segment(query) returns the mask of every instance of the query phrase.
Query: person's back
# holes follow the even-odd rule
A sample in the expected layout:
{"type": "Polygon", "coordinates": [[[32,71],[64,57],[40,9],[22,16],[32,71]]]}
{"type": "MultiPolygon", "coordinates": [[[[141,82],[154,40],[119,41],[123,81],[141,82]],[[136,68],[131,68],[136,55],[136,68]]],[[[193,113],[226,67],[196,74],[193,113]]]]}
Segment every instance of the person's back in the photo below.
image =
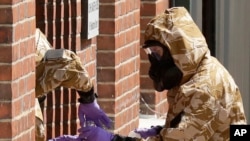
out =
{"type": "MultiPolygon", "coordinates": [[[[230,126],[232,124],[246,124],[246,118],[244,112],[241,96],[239,89],[232,77],[221,63],[217,59],[213,57],[208,55],[208,56],[204,58],[198,69],[196,74],[191,78],[189,82],[195,82],[195,86],[194,89],[200,93],[202,93],[199,98],[196,99],[199,101],[205,101],[208,103],[200,104],[201,107],[209,106],[209,109],[211,109],[211,113],[207,113],[207,115],[204,119],[204,123],[205,125],[201,128],[208,128],[205,130],[207,135],[212,134],[209,140],[214,141],[214,140],[218,141],[222,141],[229,140],[230,126]],[[200,100],[203,99],[209,98],[209,100],[200,100]],[[209,96],[202,96],[203,94],[209,96]]],[[[191,101],[194,103],[199,102],[191,101]]],[[[198,111],[200,109],[194,109],[198,111]]],[[[196,119],[201,120],[202,118],[196,119]]],[[[203,109],[205,108],[200,108],[203,109]]]]}
{"type": "Polygon", "coordinates": [[[207,71],[209,71],[209,76],[208,81],[211,81],[207,84],[211,84],[211,94],[215,94],[213,96],[218,104],[219,108],[219,110],[215,116],[215,120],[218,127],[214,127],[214,132],[215,132],[211,138],[210,139],[211,141],[218,140],[223,140],[221,141],[229,140],[230,134],[229,136],[230,130],[230,125],[237,124],[247,124],[246,118],[244,112],[241,95],[240,91],[234,80],[227,70],[226,71],[225,67],[218,62],[216,58],[211,57],[210,61],[208,61],[204,68],[207,68],[207,71]]]}

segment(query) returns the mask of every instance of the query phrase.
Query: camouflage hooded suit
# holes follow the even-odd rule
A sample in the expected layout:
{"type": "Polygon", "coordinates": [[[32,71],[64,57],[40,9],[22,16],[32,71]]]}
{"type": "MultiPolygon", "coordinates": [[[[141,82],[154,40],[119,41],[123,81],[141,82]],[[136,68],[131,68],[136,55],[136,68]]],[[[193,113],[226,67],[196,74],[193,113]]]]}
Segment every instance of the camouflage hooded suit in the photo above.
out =
{"type": "Polygon", "coordinates": [[[145,31],[145,41],[150,40],[156,40],[168,48],[172,56],[177,67],[182,71],[183,75],[180,86],[173,88],[168,91],[168,100],[170,105],[165,125],[158,136],[150,137],[146,140],[151,141],[185,141],[189,140],[202,141],[222,141],[229,140],[229,132],[230,124],[246,124],[246,120],[240,91],[234,80],[227,70],[221,65],[217,59],[211,56],[206,41],[204,37],[186,9],[182,7],[176,7],[165,10],[165,12],[152,19],[148,24],[145,31]],[[179,113],[183,113],[181,119],[175,127],[170,127],[170,123],[179,113]]]}

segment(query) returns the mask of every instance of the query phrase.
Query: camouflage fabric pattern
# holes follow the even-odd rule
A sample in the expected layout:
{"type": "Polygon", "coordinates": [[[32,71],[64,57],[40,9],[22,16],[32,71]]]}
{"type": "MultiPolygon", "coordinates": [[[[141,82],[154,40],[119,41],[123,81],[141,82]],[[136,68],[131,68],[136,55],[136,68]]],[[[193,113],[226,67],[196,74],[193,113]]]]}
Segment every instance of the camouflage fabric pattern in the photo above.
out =
{"type": "Polygon", "coordinates": [[[41,96],[39,95],[45,94],[51,91],[57,87],[62,86],[68,88],[76,89],[77,90],[86,92],[90,90],[92,88],[92,84],[89,76],[87,72],[81,63],[80,58],[73,52],[69,50],[53,50],[53,51],[56,55],[58,51],[63,52],[61,57],[56,59],[51,59],[49,58],[42,61],[37,65],[36,70],[36,96],[41,96]]]}
{"type": "Polygon", "coordinates": [[[36,58],[36,64],[39,64],[40,60],[41,62],[42,60],[45,55],[45,54],[47,51],[52,49],[52,48],[51,44],[47,41],[47,39],[44,34],[43,34],[39,28],[37,28],[35,33],[36,49],[35,60],[36,58]]]}
{"type": "Polygon", "coordinates": [[[72,51],[64,49],[51,49],[51,46],[47,40],[44,34],[38,29],[37,28],[36,35],[36,42],[37,40],[36,52],[36,97],[40,96],[49,92],[53,90],[57,87],[62,86],[68,88],[76,89],[77,90],[86,92],[90,90],[93,86],[88,74],[79,57],[72,51]],[[51,55],[46,55],[48,54],[49,51],[51,55]]]}
{"type": "Polygon", "coordinates": [[[147,141],[182,141],[186,140],[207,141],[222,141],[229,140],[229,128],[230,124],[246,124],[246,120],[241,95],[238,87],[235,83],[233,78],[217,59],[211,56],[204,37],[186,9],[182,7],[174,7],[166,10],[164,13],[157,16],[150,21],[147,26],[145,32],[145,40],[155,40],[159,41],[169,49],[174,59],[175,63],[183,73],[183,78],[180,86],[168,91],[169,111],[166,120],[166,124],[159,136],[147,138],[147,141]],[[176,127],[170,127],[170,121],[182,111],[184,112],[180,122],[176,127]]]}
{"type": "Polygon", "coordinates": [[[35,98],[35,115],[36,117],[35,122],[35,126],[36,128],[35,133],[36,141],[44,141],[45,135],[45,131],[43,123],[43,116],[40,105],[37,98],[35,98]]]}

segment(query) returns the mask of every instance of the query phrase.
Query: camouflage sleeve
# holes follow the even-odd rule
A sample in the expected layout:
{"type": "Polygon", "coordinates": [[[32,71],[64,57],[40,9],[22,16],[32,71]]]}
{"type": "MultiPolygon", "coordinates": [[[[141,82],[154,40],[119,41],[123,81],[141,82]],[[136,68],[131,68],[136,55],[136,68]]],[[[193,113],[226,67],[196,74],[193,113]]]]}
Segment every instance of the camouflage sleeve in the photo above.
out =
{"type": "Polygon", "coordinates": [[[180,121],[176,128],[164,128],[162,129],[160,134],[163,140],[164,141],[172,141],[183,140],[208,140],[214,132],[221,125],[225,122],[228,117],[225,110],[219,105],[215,98],[207,94],[203,93],[196,93],[191,98],[190,96],[189,101],[185,101],[190,104],[185,106],[186,107],[183,113],[180,121]]]}
{"type": "Polygon", "coordinates": [[[78,91],[86,92],[90,91],[93,87],[93,85],[88,74],[88,73],[82,64],[79,57],[73,52],[69,50],[62,49],[58,49],[56,50],[48,50],[45,55],[44,59],[36,66],[36,96],[41,96],[39,95],[45,94],[51,91],[56,88],[56,87],[61,86],[68,88],[76,89],[78,91]]]}

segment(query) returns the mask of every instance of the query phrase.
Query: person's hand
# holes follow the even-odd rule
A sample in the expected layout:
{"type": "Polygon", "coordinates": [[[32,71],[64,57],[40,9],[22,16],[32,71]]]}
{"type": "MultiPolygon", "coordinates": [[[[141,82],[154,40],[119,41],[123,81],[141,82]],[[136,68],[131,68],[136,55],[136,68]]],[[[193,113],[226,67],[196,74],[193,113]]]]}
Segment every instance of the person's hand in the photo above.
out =
{"type": "Polygon", "coordinates": [[[85,127],[81,127],[78,131],[80,132],[79,136],[82,140],[87,141],[111,141],[114,137],[115,136],[111,133],[99,127],[95,126],[87,126],[85,127]]]}
{"type": "Polygon", "coordinates": [[[88,121],[92,121],[94,122],[96,126],[100,127],[107,126],[105,127],[110,128],[111,126],[111,121],[107,116],[103,110],[101,109],[96,100],[94,100],[94,102],[86,104],[83,104],[81,103],[78,110],[78,114],[80,121],[81,128],[82,127],[87,126],[86,123],[90,122],[88,121]]]}
{"type": "Polygon", "coordinates": [[[79,135],[73,135],[75,136],[69,135],[64,135],[51,139],[47,140],[50,141],[83,141],[77,136],[79,135]]]}
{"type": "Polygon", "coordinates": [[[134,130],[134,132],[140,134],[141,137],[145,139],[151,136],[155,136],[159,134],[162,128],[161,126],[153,126],[150,128],[139,128],[134,130]]]}

